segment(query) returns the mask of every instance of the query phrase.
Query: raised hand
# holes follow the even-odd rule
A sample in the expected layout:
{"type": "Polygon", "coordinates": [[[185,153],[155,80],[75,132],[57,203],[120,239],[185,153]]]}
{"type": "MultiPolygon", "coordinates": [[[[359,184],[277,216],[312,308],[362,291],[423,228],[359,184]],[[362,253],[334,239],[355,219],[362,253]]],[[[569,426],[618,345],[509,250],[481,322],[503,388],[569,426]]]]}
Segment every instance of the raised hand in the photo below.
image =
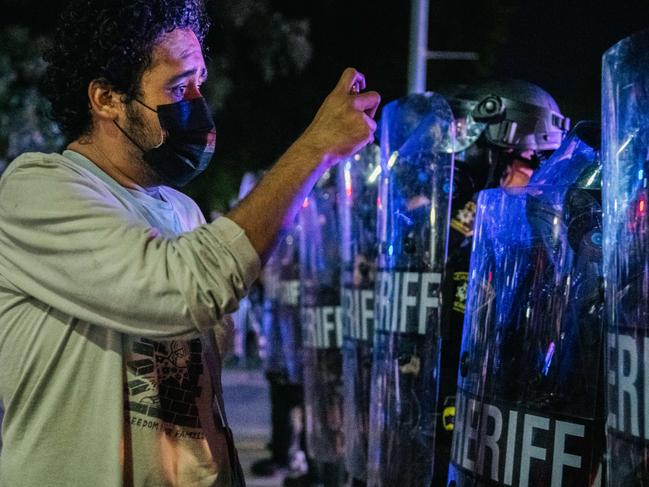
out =
{"type": "Polygon", "coordinates": [[[360,92],[366,88],[365,76],[352,68],[347,68],[343,73],[335,88],[326,98],[316,114],[312,122],[297,142],[305,144],[323,154],[327,165],[332,165],[344,158],[351,156],[373,140],[376,124],[373,118],[380,102],[380,96],[376,91],[360,92]]]}

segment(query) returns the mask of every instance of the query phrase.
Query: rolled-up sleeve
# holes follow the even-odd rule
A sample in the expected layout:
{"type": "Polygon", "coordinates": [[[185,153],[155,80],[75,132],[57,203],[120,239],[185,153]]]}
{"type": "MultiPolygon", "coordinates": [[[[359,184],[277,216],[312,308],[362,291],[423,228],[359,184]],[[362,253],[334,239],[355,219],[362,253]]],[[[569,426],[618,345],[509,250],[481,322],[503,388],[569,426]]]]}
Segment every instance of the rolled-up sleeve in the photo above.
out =
{"type": "Polygon", "coordinates": [[[235,310],[260,271],[260,261],[242,229],[228,218],[222,218],[172,238],[161,236],[150,227],[138,210],[119,198],[109,187],[99,184],[88,175],[52,161],[35,158],[11,167],[0,181],[0,273],[26,296],[81,320],[121,332],[154,338],[192,336],[202,329],[215,326],[224,315],[235,310]]]}

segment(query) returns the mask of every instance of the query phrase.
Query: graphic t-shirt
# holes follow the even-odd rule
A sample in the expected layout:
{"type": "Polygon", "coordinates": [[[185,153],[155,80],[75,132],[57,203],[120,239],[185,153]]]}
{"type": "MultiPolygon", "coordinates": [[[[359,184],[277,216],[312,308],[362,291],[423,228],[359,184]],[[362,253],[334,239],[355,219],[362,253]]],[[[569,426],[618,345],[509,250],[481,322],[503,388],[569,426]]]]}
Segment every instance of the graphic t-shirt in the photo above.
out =
{"type": "Polygon", "coordinates": [[[223,431],[215,416],[213,386],[219,380],[207,364],[214,364],[213,336],[225,314],[233,311],[259,272],[259,259],[240,227],[224,217],[207,225],[195,204],[183,194],[164,186],[153,192],[124,189],[81,154],[69,151],[59,154],[25,154],[12,163],[0,180],[0,363],[0,403],[3,409],[0,486],[101,487],[230,486],[228,450],[223,431]]]}
{"type": "MultiPolygon", "coordinates": [[[[126,379],[125,404],[125,436],[131,439],[133,459],[124,463],[130,466],[134,485],[157,487],[229,485],[229,461],[226,443],[216,427],[212,413],[212,386],[203,364],[203,345],[201,339],[157,341],[125,334],[124,339],[126,379]],[[212,457],[207,439],[209,435],[219,446],[218,456],[212,457]]],[[[169,188],[156,188],[145,191],[128,190],[144,208],[150,209],[148,219],[157,235],[169,238],[192,230],[205,222],[200,212],[193,207],[178,204],[179,194],[169,188]]]]}

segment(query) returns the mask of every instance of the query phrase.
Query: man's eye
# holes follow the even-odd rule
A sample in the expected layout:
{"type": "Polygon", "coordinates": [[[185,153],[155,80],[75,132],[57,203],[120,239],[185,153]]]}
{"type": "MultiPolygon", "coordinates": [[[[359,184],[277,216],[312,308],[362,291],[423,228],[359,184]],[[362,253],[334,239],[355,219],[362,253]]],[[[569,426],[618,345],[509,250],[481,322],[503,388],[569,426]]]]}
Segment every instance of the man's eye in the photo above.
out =
{"type": "Polygon", "coordinates": [[[184,96],[187,86],[183,85],[173,87],[171,91],[174,96],[179,98],[184,96]]]}

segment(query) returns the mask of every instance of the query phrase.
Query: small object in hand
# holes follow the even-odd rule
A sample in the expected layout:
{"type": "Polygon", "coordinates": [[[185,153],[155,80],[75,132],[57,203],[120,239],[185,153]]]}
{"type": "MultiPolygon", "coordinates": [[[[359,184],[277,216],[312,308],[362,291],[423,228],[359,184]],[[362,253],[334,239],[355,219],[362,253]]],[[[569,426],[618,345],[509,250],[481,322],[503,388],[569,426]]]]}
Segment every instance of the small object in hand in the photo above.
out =
{"type": "Polygon", "coordinates": [[[353,83],[353,84],[350,91],[350,94],[355,95],[360,93],[360,86],[358,81],[357,81],[353,83]]]}

